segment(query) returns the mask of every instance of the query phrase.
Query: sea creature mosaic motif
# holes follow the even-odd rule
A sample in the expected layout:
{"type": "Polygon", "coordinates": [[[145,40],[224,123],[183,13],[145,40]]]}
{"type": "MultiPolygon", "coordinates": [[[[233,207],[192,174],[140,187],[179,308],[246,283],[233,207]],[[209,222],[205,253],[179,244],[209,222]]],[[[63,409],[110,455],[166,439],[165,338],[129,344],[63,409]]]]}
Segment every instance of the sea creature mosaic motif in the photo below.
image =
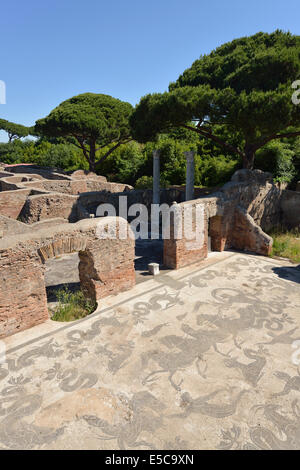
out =
{"type": "Polygon", "coordinates": [[[261,257],[236,253],[219,262],[203,268],[191,268],[188,274],[180,276],[180,271],[162,276],[155,286],[110,308],[34,340],[8,353],[5,361],[0,366],[0,449],[7,449],[288,449],[300,449],[300,268],[261,257]]]}

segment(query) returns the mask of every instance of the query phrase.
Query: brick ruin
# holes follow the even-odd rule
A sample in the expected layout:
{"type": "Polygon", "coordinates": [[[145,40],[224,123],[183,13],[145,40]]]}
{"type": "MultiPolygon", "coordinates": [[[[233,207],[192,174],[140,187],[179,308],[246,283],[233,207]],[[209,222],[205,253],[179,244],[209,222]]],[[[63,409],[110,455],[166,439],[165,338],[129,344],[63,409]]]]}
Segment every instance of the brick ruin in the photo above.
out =
{"type": "MultiPolygon", "coordinates": [[[[150,207],[152,200],[152,192],[148,190],[135,190],[128,185],[107,182],[106,178],[80,170],[68,175],[49,169],[43,169],[30,165],[0,166],[0,338],[10,335],[48,320],[47,298],[44,279],[45,265],[46,260],[67,253],[79,252],[79,275],[82,288],[96,301],[113,294],[132,288],[135,284],[134,256],[135,242],[127,221],[119,218],[119,195],[128,196],[128,206],[134,203],[142,203],[150,207]],[[99,223],[104,224],[108,231],[116,222],[126,224],[128,238],[98,239],[96,230],[99,223]],[[105,201],[113,204],[116,210],[116,217],[94,218],[97,206],[105,201]]],[[[277,225],[283,225],[288,228],[300,227],[300,192],[283,190],[273,183],[271,175],[258,171],[240,170],[233,176],[232,180],[215,193],[189,201],[184,201],[184,192],[177,188],[161,190],[161,201],[171,205],[175,212],[187,205],[191,210],[191,225],[195,226],[195,209],[200,206],[202,216],[201,229],[202,233],[198,240],[177,239],[171,222],[171,237],[163,242],[163,257],[165,266],[176,269],[207,258],[210,239],[213,252],[231,248],[268,256],[272,246],[272,239],[264,232],[277,225]]]]}

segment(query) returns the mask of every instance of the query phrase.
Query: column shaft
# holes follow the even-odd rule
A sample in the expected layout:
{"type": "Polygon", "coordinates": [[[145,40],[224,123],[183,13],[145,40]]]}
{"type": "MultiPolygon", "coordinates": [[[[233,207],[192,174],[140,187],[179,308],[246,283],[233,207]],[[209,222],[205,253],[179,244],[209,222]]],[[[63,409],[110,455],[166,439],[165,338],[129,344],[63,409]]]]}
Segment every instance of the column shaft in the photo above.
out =
{"type": "Polygon", "coordinates": [[[186,161],[186,200],[193,200],[194,198],[194,153],[196,152],[190,151],[186,152],[185,151],[186,161]]]}
{"type": "Polygon", "coordinates": [[[153,204],[159,204],[160,202],[160,151],[156,149],[153,153],[153,204]]]}

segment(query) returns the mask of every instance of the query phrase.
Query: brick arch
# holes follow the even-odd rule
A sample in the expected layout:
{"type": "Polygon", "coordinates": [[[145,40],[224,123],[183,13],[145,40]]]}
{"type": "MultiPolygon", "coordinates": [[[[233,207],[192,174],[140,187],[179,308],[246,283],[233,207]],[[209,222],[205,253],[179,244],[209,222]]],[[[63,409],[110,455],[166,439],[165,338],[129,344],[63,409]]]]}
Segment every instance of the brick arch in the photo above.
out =
{"type": "Polygon", "coordinates": [[[87,243],[87,239],[83,237],[70,236],[63,238],[55,240],[54,238],[50,243],[43,246],[38,249],[38,253],[40,257],[43,264],[49,259],[66,254],[74,253],[79,252],[85,250],[87,243]]]}

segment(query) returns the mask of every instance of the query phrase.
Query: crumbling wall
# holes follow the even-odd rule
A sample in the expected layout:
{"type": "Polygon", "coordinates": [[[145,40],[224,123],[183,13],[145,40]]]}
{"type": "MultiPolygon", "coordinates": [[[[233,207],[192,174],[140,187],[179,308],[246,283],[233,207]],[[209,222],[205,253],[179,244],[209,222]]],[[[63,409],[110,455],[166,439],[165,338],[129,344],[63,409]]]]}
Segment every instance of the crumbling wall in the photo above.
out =
{"type": "Polygon", "coordinates": [[[300,192],[294,191],[285,190],[283,192],[281,201],[280,208],[282,212],[282,223],[286,228],[291,229],[296,228],[300,229],[300,192]]]}
{"type": "MultiPolygon", "coordinates": [[[[164,240],[164,264],[169,267],[177,269],[191,263],[200,261],[207,257],[208,247],[208,235],[211,239],[211,246],[213,251],[222,251],[226,248],[232,248],[264,255],[269,255],[272,247],[272,238],[264,233],[260,224],[264,226],[273,226],[278,223],[280,211],[278,209],[282,192],[276,186],[269,182],[270,176],[259,171],[250,172],[246,170],[239,170],[233,177],[232,181],[210,196],[183,203],[177,205],[179,211],[184,215],[184,208],[188,206],[195,208],[203,205],[204,211],[204,221],[196,226],[194,212],[191,221],[194,230],[204,231],[204,236],[191,241],[184,235],[180,238],[176,237],[174,230],[172,230],[170,239],[164,240]],[[268,201],[268,204],[263,201],[268,201]]],[[[182,216],[182,224],[184,224],[184,216],[182,216]]]]}
{"type": "Polygon", "coordinates": [[[18,218],[28,197],[31,193],[31,189],[22,189],[15,191],[4,191],[0,192],[0,214],[4,216],[9,217],[16,219],[18,218]]]}
{"type": "Polygon", "coordinates": [[[34,165],[8,165],[4,168],[9,171],[0,173],[0,214],[16,219],[20,217],[23,222],[30,224],[43,220],[61,217],[71,222],[76,222],[82,218],[89,217],[89,199],[96,195],[100,203],[114,193],[130,192],[133,188],[125,184],[107,182],[105,177],[81,170],[74,172],[71,176],[58,173],[53,170],[40,168],[34,165]],[[78,196],[86,195],[81,201],[78,196]]]}
{"type": "Polygon", "coordinates": [[[23,234],[23,233],[31,231],[31,227],[12,218],[1,215],[0,216],[0,239],[4,237],[5,236],[13,236],[17,234],[23,234]]]}
{"type": "Polygon", "coordinates": [[[24,222],[31,224],[43,220],[61,217],[70,222],[74,222],[78,221],[76,203],[77,205],[77,196],[75,196],[59,193],[50,193],[48,194],[35,195],[27,198],[20,213],[20,219],[24,222]]]}
{"type": "Polygon", "coordinates": [[[35,175],[37,174],[43,178],[48,179],[61,180],[67,180],[72,178],[64,173],[53,168],[47,168],[38,166],[40,165],[28,164],[12,164],[10,165],[5,165],[4,167],[7,172],[15,174],[20,174],[18,173],[35,175]]]}
{"type": "Polygon", "coordinates": [[[182,203],[173,205],[170,220],[170,231],[164,238],[163,260],[165,266],[174,269],[178,269],[192,263],[200,261],[206,258],[208,253],[208,211],[205,203],[201,199],[193,201],[189,201],[182,203]]]}
{"type": "Polygon", "coordinates": [[[259,170],[247,170],[238,170],[233,176],[230,182],[226,184],[220,189],[219,194],[221,198],[236,206],[238,205],[246,210],[257,224],[264,230],[268,230],[279,224],[281,219],[280,203],[283,191],[278,186],[274,184],[270,173],[265,173],[259,170]]]}
{"type": "MultiPolygon", "coordinates": [[[[133,287],[135,283],[134,260],[134,240],[129,228],[126,239],[119,239],[117,229],[115,239],[103,239],[97,237],[97,227],[99,220],[84,220],[74,224],[65,224],[55,227],[43,229],[36,232],[31,232],[13,237],[4,237],[0,242],[0,338],[10,335],[48,320],[47,299],[44,278],[44,263],[50,258],[67,253],[79,252],[80,259],[79,270],[82,286],[89,296],[97,301],[104,297],[133,287]]],[[[123,219],[109,217],[111,218],[102,219],[109,231],[119,223],[128,225],[123,219]]]]}
{"type": "Polygon", "coordinates": [[[258,226],[250,215],[244,208],[237,206],[234,211],[231,229],[228,233],[228,238],[227,242],[229,246],[238,250],[249,251],[258,254],[266,256],[270,254],[272,247],[272,238],[263,231],[260,226],[258,226]]]}
{"type": "Polygon", "coordinates": [[[36,252],[21,246],[4,249],[0,249],[0,338],[11,335],[19,331],[26,329],[43,322],[48,319],[47,299],[44,280],[44,273],[40,258],[36,252]]]}

